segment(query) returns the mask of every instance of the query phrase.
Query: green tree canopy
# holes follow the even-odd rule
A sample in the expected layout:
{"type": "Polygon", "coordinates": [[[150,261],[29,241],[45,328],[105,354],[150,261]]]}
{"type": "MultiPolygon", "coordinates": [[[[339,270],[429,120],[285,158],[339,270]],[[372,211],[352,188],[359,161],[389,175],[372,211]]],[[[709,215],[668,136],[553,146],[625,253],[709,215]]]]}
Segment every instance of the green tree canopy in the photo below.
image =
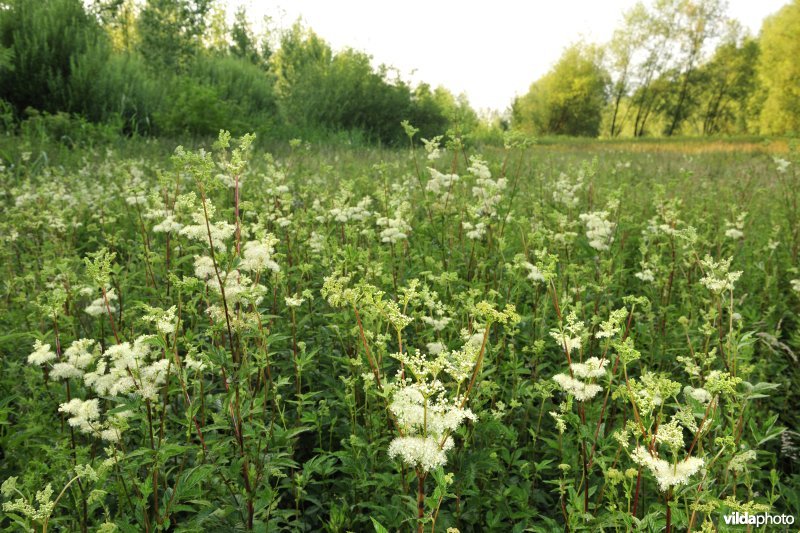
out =
{"type": "Polygon", "coordinates": [[[764,100],[760,118],[760,126],[763,133],[778,134],[800,132],[800,59],[800,0],[794,0],[776,13],[766,19],[762,27],[760,40],[761,52],[758,70],[764,96],[764,100]]]}
{"type": "Polygon", "coordinates": [[[607,102],[606,88],[609,83],[609,75],[601,64],[602,55],[597,47],[579,43],[566,49],[559,60],[547,74],[532,84],[528,93],[515,101],[512,108],[514,126],[531,133],[582,136],[598,136],[603,108],[607,102]]]}

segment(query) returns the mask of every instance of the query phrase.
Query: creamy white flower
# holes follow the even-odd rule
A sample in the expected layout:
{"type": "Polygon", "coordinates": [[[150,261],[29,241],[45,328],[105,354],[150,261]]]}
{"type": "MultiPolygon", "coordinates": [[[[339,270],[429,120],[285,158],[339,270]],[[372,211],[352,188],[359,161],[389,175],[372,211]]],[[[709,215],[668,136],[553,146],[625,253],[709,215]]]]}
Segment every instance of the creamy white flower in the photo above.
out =
{"type": "Polygon", "coordinates": [[[573,182],[566,174],[561,173],[555,184],[553,192],[553,198],[555,202],[559,203],[568,208],[572,208],[576,207],[580,201],[579,194],[583,186],[583,181],[580,177],[573,182]]]}
{"type": "Polygon", "coordinates": [[[585,223],[587,230],[586,235],[591,247],[599,251],[608,250],[613,240],[613,235],[617,224],[608,221],[608,211],[598,211],[582,214],[578,217],[585,223]]]}
{"type": "Polygon", "coordinates": [[[596,357],[591,357],[583,363],[572,363],[571,368],[575,377],[582,378],[596,378],[605,376],[606,373],[605,367],[609,361],[606,359],[601,360],[596,357]]]}
{"type": "Polygon", "coordinates": [[[432,343],[427,343],[426,347],[428,351],[431,355],[437,355],[441,353],[446,347],[440,342],[430,342],[432,343]]]}
{"type": "Polygon", "coordinates": [[[747,463],[756,459],[757,455],[756,450],[748,450],[744,452],[736,455],[735,455],[728,465],[728,469],[734,471],[738,473],[742,473],[746,469],[747,463]]]}
{"type": "Polygon", "coordinates": [[[567,352],[572,353],[580,349],[582,344],[580,335],[572,337],[566,332],[562,333],[554,330],[549,333],[558,343],[560,348],[565,349],[567,352]]]}
{"type": "Polygon", "coordinates": [[[452,192],[453,185],[461,178],[456,174],[445,174],[440,172],[433,168],[428,168],[432,178],[426,183],[426,190],[433,193],[435,195],[437,195],[439,203],[443,205],[448,202],[452,192]]]}
{"type": "Polygon", "coordinates": [[[479,217],[495,217],[497,213],[496,209],[502,198],[501,192],[507,187],[507,181],[504,177],[496,180],[491,180],[491,174],[486,163],[481,159],[473,155],[470,159],[471,164],[467,171],[476,178],[475,184],[472,188],[472,194],[478,204],[475,214],[479,217]]]}
{"type": "Polygon", "coordinates": [[[773,156],[773,160],[776,166],[776,170],[780,173],[785,173],[790,165],[791,164],[788,160],[781,158],[777,156],[773,156]]]}
{"type": "Polygon", "coordinates": [[[138,396],[151,401],[157,399],[159,388],[165,383],[169,360],[163,357],[161,352],[153,349],[149,342],[152,336],[140,336],[132,344],[125,342],[109,347],[98,360],[93,371],[84,374],[84,383],[99,395],[108,395],[112,396],[129,395],[138,396]]]}
{"type": "Polygon", "coordinates": [[[740,230],[736,228],[730,228],[726,230],[725,235],[726,237],[734,240],[738,240],[744,237],[744,233],[740,230]]]}
{"type": "Polygon", "coordinates": [[[98,399],[82,400],[78,398],[73,398],[68,402],[60,405],[59,411],[72,415],[68,420],[69,425],[77,428],[84,433],[92,433],[98,429],[100,416],[98,399]]]}
{"type": "Polygon", "coordinates": [[[536,283],[544,283],[546,280],[545,276],[537,266],[526,261],[521,264],[525,268],[529,271],[527,279],[536,283]]]}
{"type": "Polygon", "coordinates": [[[399,208],[395,214],[394,218],[385,217],[381,217],[376,220],[377,225],[384,228],[380,233],[381,241],[385,243],[389,243],[393,244],[402,240],[407,239],[408,235],[411,231],[411,227],[402,217],[402,213],[399,208]]]}
{"type": "Polygon", "coordinates": [[[194,256],[194,266],[195,276],[200,279],[205,281],[215,276],[215,271],[213,259],[207,256],[194,256]]]}
{"type": "Polygon", "coordinates": [[[444,329],[450,322],[451,318],[447,317],[443,317],[435,318],[428,316],[423,316],[420,320],[425,323],[429,325],[436,331],[440,331],[444,329]]]}
{"type": "Polygon", "coordinates": [[[56,380],[82,377],[83,372],[70,363],[64,362],[59,362],[54,364],[50,372],[50,378],[56,380]]]}
{"type": "Polygon", "coordinates": [[[431,140],[425,139],[421,139],[425,150],[427,154],[427,160],[431,161],[435,161],[441,156],[440,143],[442,136],[441,135],[433,137],[431,140]]]}
{"type": "Polygon", "coordinates": [[[394,395],[389,408],[395,416],[399,425],[403,427],[410,434],[420,433],[440,437],[447,433],[455,430],[463,421],[468,419],[473,421],[478,419],[470,409],[461,409],[458,405],[443,400],[435,402],[432,397],[426,398],[419,385],[409,385],[398,390],[394,395]]]}
{"type": "Polygon", "coordinates": [[[689,457],[684,460],[677,461],[674,465],[665,460],[653,456],[642,446],[638,446],[631,455],[632,460],[637,464],[647,467],[655,477],[661,491],[665,492],[674,486],[687,484],[690,477],[699,471],[704,464],[702,459],[695,457],[689,457]]]}
{"type": "Polygon", "coordinates": [[[305,300],[297,295],[293,295],[295,296],[285,297],[285,302],[288,307],[293,308],[300,307],[305,300]]]}
{"type": "Polygon", "coordinates": [[[34,351],[27,357],[28,364],[35,365],[42,365],[53,360],[58,356],[51,349],[50,344],[44,344],[40,341],[36,340],[33,347],[34,351]]]}
{"type": "Polygon", "coordinates": [[[585,401],[591,399],[603,390],[601,386],[594,384],[587,384],[566,374],[556,374],[552,379],[566,392],[574,396],[577,401],[585,401]]]}
{"type": "Polygon", "coordinates": [[[242,253],[243,257],[240,267],[243,270],[253,272],[262,272],[265,270],[276,272],[280,271],[280,266],[272,259],[275,252],[274,247],[278,240],[274,235],[269,234],[262,239],[255,241],[249,241],[244,244],[242,253]]]}
{"type": "MultiPolygon", "coordinates": [[[[102,296],[92,301],[90,305],[85,308],[84,311],[91,316],[95,317],[103,315],[108,312],[104,298],[102,296]]],[[[117,309],[113,302],[117,300],[117,296],[113,288],[106,291],[106,297],[108,301],[108,306],[113,314],[117,309]]]]}
{"type": "MultiPolygon", "coordinates": [[[[222,251],[226,250],[226,245],[225,241],[231,237],[235,231],[235,226],[224,221],[213,222],[206,222],[206,215],[202,208],[192,215],[195,225],[188,225],[182,228],[179,233],[191,239],[208,244],[210,234],[213,245],[215,249],[222,251]]],[[[206,200],[206,207],[209,220],[213,217],[214,209],[210,201],[206,200]]]]}
{"type": "Polygon", "coordinates": [[[480,240],[485,236],[487,229],[487,225],[483,222],[478,222],[475,224],[468,222],[464,222],[463,227],[466,232],[466,237],[471,240],[480,240]]]}
{"type": "Polygon", "coordinates": [[[703,388],[694,388],[690,386],[686,386],[683,391],[685,396],[690,397],[703,404],[707,404],[712,398],[711,394],[707,390],[703,388]]]}
{"type": "Polygon", "coordinates": [[[308,241],[308,245],[312,252],[316,254],[320,254],[324,250],[325,244],[325,237],[315,231],[312,231],[308,241]]]}
{"type": "Polygon", "coordinates": [[[677,419],[674,419],[667,423],[661,424],[656,435],[656,442],[667,445],[671,450],[676,451],[683,447],[684,443],[682,427],[677,419]]]}
{"type": "Polygon", "coordinates": [[[176,233],[180,231],[184,226],[176,221],[174,215],[165,215],[164,219],[153,227],[153,231],[159,233],[176,233]]]}
{"type": "Polygon", "coordinates": [[[454,445],[452,437],[447,437],[444,441],[443,446],[439,447],[439,442],[430,436],[426,437],[416,436],[407,436],[405,437],[397,437],[390,443],[388,451],[389,457],[394,459],[399,456],[402,461],[409,466],[418,467],[427,472],[433,470],[446,464],[446,452],[450,450],[454,445]]]}

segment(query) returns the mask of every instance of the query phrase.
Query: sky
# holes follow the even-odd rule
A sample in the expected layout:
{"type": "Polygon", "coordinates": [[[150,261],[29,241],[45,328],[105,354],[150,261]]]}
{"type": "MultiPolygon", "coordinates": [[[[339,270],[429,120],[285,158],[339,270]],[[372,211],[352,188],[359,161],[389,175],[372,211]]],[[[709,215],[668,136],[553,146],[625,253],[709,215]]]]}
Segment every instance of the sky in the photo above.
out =
{"type": "MultiPolygon", "coordinates": [[[[516,95],[525,94],[531,83],[546,73],[558,59],[564,48],[580,39],[598,43],[607,42],[624,14],[637,0],[483,0],[479,2],[451,0],[410,0],[396,1],[374,0],[287,0],[283,1],[227,0],[230,10],[244,4],[252,21],[262,21],[264,16],[270,16],[278,27],[288,27],[299,18],[332,46],[335,51],[350,47],[371,54],[375,65],[384,64],[397,68],[402,78],[413,83],[424,81],[434,87],[441,84],[455,94],[466,93],[472,106],[479,110],[505,110],[516,95]]],[[[729,0],[729,15],[739,20],[753,35],[757,35],[763,19],[786,4],[789,0],[729,0]]]]}

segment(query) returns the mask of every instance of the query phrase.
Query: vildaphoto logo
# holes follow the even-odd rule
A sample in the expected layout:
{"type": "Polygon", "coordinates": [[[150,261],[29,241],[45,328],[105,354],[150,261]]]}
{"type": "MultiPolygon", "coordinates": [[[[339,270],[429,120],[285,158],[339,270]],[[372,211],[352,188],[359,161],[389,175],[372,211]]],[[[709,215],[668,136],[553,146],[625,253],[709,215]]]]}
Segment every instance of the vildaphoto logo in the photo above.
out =
{"type": "Polygon", "coordinates": [[[722,516],[726,525],[754,525],[758,526],[769,525],[793,525],[795,521],[794,515],[781,515],[740,513],[739,511],[722,516]]]}

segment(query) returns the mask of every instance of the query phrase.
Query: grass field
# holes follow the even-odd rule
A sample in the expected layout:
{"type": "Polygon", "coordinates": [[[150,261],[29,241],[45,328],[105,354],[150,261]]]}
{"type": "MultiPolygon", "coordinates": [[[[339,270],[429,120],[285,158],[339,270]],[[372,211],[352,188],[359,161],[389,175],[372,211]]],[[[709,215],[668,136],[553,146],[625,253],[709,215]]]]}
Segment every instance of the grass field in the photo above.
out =
{"type": "Polygon", "coordinates": [[[397,150],[313,146],[300,141],[271,150],[222,135],[217,142],[184,149],[167,142],[124,141],[71,148],[7,136],[0,144],[2,284],[0,311],[0,529],[10,531],[443,531],[728,531],[725,516],[735,513],[800,515],[800,366],[800,152],[791,141],[752,139],[656,142],[510,142],[506,148],[426,145],[414,137],[413,149],[397,150]]]}

